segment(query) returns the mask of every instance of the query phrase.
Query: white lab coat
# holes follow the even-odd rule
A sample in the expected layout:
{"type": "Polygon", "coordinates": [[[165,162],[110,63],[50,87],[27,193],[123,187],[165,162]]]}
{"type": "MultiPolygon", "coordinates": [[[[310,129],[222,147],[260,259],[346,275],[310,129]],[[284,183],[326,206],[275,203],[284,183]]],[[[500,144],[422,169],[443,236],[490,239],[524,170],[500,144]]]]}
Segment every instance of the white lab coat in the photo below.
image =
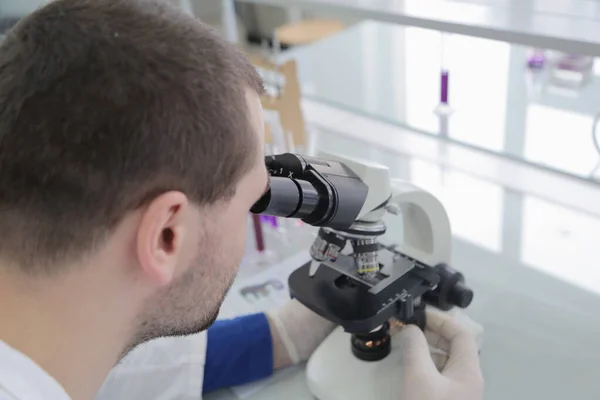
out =
{"type": "Polygon", "coordinates": [[[94,400],[202,400],[202,393],[207,339],[206,332],[186,337],[162,338],[146,343],[137,348],[124,358],[121,363],[113,369],[94,400]]]}

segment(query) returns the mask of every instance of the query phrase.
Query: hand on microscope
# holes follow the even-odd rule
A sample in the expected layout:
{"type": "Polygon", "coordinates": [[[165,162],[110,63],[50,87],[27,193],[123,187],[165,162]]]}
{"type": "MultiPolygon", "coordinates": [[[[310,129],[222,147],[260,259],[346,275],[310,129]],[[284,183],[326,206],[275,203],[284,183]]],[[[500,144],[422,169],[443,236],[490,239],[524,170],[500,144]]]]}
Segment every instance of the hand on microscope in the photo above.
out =
{"type": "Polygon", "coordinates": [[[282,306],[274,311],[267,313],[267,317],[271,330],[273,349],[273,365],[274,369],[280,368],[306,361],[309,359],[312,354],[325,338],[334,330],[335,326],[333,323],[321,317],[310,310],[296,300],[290,300],[282,306]]]}
{"type": "Polygon", "coordinates": [[[478,346],[472,333],[451,316],[428,309],[427,314],[427,326],[424,334],[418,327],[411,325],[404,327],[400,333],[401,346],[403,354],[403,370],[401,396],[401,400],[482,400],[484,383],[479,361],[478,346]],[[439,354],[431,353],[430,346],[439,350],[439,354]]]}

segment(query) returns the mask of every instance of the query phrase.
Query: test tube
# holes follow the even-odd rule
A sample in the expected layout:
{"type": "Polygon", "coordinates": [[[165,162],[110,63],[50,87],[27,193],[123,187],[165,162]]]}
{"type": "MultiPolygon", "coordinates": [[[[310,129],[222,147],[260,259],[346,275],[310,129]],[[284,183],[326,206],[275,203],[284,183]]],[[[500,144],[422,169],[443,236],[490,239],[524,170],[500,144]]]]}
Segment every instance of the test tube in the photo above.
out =
{"type": "Polygon", "coordinates": [[[447,49],[447,45],[446,34],[442,32],[441,36],[440,57],[440,102],[444,104],[448,104],[448,96],[449,76],[449,72],[447,62],[448,62],[446,53],[447,49]]]}
{"type": "Polygon", "coordinates": [[[544,67],[546,62],[545,50],[539,48],[535,48],[533,49],[532,49],[528,58],[527,63],[528,67],[532,69],[540,69],[544,67]]]}
{"type": "Polygon", "coordinates": [[[449,73],[447,55],[447,34],[442,32],[441,36],[440,57],[440,103],[448,105],[449,73]]]}
{"type": "Polygon", "coordinates": [[[448,53],[449,48],[448,43],[449,34],[445,33],[441,33],[440,60],[440,98],[439,103],[435,110],[436,114],[447,115],[453,111],[449,104],[449,76],[448,53]]]}
{"type": "Polygon", "coordinates": [[[275,80],[276,94],[277,98],[281,96],[282,92],[281,84],[279,80],[280,67],[280,63],[281,45],[279,38],[275,30],[272,35],[272,45],[271,60],[275,67],[274,73],[276,77],[275,80]]]}
{"type": "Polygon", "coordinates": [[[255,236],[256,246],[256,250],[260,253],[262,253],[265,249],[264,235],[263,233],[261,220],[259,215],[255,214],[252,214],[253,225],[255,236]]]}

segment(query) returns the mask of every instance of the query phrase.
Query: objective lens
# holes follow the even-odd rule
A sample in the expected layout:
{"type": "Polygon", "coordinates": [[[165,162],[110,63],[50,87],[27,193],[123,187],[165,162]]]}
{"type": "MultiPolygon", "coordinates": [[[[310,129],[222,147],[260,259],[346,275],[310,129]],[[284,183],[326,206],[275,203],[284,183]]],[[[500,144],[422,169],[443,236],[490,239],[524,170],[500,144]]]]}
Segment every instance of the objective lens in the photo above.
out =
{"type": "Polygon", "coordinates": [[[303,218],[311,214],[316,208],[318,204],[319,196],[315,188],[308,181],[298,181],[289,178],[275,177],[270,177],[270,189],[263,196],[251,209],[252,213],[286,217],[303,218]]]}

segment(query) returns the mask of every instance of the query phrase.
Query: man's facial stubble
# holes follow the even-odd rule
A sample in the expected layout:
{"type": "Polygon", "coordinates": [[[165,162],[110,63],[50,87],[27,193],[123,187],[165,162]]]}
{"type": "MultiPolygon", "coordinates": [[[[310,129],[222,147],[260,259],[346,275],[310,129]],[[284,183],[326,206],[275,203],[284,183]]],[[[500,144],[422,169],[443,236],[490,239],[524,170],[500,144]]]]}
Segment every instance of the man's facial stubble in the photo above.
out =
{"type": "Polygon", "coordinates": [[[196,255],[189,267],[179,278],[151,299],[137,325],[136,333],[125,353],[130,351],[139,345],[150,340],[162,337],[185,336],[199,333],[207,329],[216,321],[222,304],[235,278],[242,256],[237,249],[227,248],[226,240],[219,240],[219,235],[208,234],[203,236],[196,255]]]}

